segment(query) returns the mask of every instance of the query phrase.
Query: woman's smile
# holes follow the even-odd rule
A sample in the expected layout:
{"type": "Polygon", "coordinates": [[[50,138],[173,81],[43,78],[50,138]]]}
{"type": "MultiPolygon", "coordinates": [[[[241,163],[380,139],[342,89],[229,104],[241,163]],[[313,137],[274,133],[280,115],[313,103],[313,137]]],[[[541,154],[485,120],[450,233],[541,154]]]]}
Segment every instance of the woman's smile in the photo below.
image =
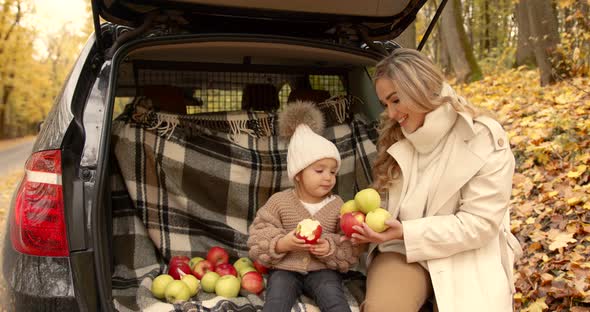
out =
{"type": "Polygon", "coordinates": [[[416,111],[414,107],[400,99],[395,83],[391,80],[387,79],[378,79],[376,82],[376,90],[378,98],[385,108],[390,119],[398,122],[403,129],[408,133],[412,133],[423,125],[426,113],[416,111]]]}

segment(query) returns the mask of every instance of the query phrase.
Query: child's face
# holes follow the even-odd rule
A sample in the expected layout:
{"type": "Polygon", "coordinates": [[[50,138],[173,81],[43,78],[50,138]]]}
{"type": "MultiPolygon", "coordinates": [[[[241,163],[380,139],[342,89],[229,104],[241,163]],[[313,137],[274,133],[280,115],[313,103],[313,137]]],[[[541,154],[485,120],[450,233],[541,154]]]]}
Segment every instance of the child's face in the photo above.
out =
{"type": "Polygon", "coordinates": [[[322,200],[330,193],[336,182],[337,166],[336,160],[331,158],[324,158],[313,163],[300,172],[297,176],[297,179],[299,186],[298,192],[301,200],[310,203],[318,202],[322,200]]]}

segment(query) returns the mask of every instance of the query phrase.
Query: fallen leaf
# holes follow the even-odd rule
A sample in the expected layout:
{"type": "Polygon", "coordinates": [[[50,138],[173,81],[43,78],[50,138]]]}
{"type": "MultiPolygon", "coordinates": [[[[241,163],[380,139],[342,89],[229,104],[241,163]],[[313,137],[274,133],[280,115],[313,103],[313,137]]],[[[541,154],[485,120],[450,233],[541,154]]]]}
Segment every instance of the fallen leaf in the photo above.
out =
{"type": "Polygon", "coordinates": [[[553,242],[549,245],[549,249],[553,251],[557,249],[558,248],[566,247],[568,243],[574,243],[578,241],[574,239],[573,238],[573,234],[569,233],[564,233],[562,232],[557,235],[553,240],[553,242]]]}
{"type": "Polygon", "coordinates": [[[547,304],[545,303],[546,297],[541,297],[536,300],[524,309],[520,311],[524,312],[541,312],[548,308],[547,304]]]}

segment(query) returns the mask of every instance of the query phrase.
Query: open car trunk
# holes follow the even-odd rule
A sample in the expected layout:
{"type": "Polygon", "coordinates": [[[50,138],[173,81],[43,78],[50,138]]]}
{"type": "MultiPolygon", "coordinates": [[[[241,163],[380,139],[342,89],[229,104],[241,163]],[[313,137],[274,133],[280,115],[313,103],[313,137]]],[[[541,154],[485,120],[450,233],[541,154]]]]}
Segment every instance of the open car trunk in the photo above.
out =
{"type": "Polygon", "coordinates": [[[172,21],[184,28],[202,32],[212,30],[222,31],[233,30],[243,31],[247,29],[259,33],[276,33],[304,35],[309,38],[329,37],[354,42],[365,40],[390,40],[396,38],[415,18],[417,13],[427,0],[370,0],[364,1],[344,0],[334,0],[316,1],[310,0],[282,1],[264,0],[260,1],[244,0],[225,0],[221,1],[203,0],[93,0],[93,8],[94,14],[116,24],[134,27],[139,27],[151,16],[158,16],[159,23],[172,21]],[[232,27],[239,24],[238,28],[232,27]]]}
{"type": "MultiPolygon", "coordinates": [[[[287,142],[277,135],[277,113],[291,101],[304,100],[316,102],[328,124],[323,135],[336,144],[343,158],[334,192],[346,200],[371,182],[371,162],[375,154],[377,102],[366,68],[375,64],[378,57],[362,50],[265,36],[208,36],[147,46],[125,52],[116,73],[115,88],[117,117],[112,124],[111,188],[113,224],[112,254],[113,258],[112,291],[115,308],[122,311],[132,310],[185,311],[195,308],[199,311],[256,311],[262,308],[265,295],[245,294],[229,299],[201,291],[187,303],[172,305],[153,297],[150,291],[152,279],[168,270],[168,262],[172,256],[205,257],[210,247],[221,246],[230,253],[230,263],[248,255],[247,241],[248,229],[258,210],[273,193],[291,187],[286,171],[287,142]]],[[[364,269],[360,265],[345,275],[346,296],[352,308],[358,307],[364,296],[364,269]]],[[[292,311],[309,311],[316,303],[303,295],[292,311]]]]}

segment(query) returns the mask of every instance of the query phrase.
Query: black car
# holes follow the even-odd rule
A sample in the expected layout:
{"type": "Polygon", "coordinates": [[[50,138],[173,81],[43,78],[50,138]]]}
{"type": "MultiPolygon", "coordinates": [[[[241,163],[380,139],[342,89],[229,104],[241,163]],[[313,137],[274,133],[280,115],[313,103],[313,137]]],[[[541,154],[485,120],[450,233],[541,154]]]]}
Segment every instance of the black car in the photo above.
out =
{"type": "MultiPolygon", "coordinates": [[[[173,307],[149,297],[149,285],[155,276],[165,272],[172,255],[203,256],[212,245],[225,247],[233,260],[248,255],[244,237],[257,208],[273,192],[286,187],[285,149],[274,130],[276,112],[293,100],[312,100],[320,105],[328,122],[326,137],[334,141],[343,154],[343,167],[336,190],[345,199],[370,183],[369,163],[374,152],[375,123],[381,111],[369,74],[370,67],[397,45],[392,41],[411,23],[426,0],[354,1],[311,1],[93,0],[95,33],[89,38],[40,130],[22,180],[12,199],[3,253],[3,272],[11,299],[10,311],[74,311],[166,309],[173,307]]],[[[191,306],[173,305],[178,311],[197,306],[207,311],[232,309],[234,303],[202,304],[194,299],[191,306]]],[[[254,309],[260,303],[246,295],[254,309]]]]}

